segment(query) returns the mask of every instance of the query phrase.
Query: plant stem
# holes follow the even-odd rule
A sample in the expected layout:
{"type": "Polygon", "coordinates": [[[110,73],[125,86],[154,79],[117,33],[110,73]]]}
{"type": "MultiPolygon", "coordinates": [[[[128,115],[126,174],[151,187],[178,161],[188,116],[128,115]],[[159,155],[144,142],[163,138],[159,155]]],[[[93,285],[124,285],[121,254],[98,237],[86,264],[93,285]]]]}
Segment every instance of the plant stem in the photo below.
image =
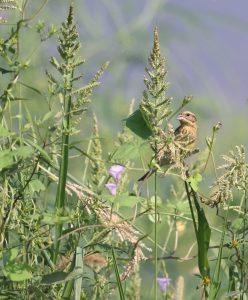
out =
{"type": "Polygon", "coordinates": [[[241,280],[240,289],[242,289],[241,292],[241,300],[245,299],[244,298],[245,283],[246,273],[246,266],[244,265],[245,259],[245,240],[246,224],[247,206],[247,186],[245,186],[244,199],[244,207],[243,224],[243,238],[242,249],[241,254],[242,252],[241,270],[241,280]]]}
{"type": "Polygon", "coordinates": [[[157,300],[158,292],[157,284],[158,266],[158,256],[157,239],[157,171],[156,169],[154,178],[155,196],[155,221],[154,226],[155,236],[154,241],[155,241],[154,245],[155,259],[155,276],[154,280],[155,284],[155,300],[157,300]]]}
{"type": "Polygon", "coordinates": [[[191,214],[193,222],[195,233],[196,235],[196,239],[198,235],[197,234],[197,227],[194,213],[192,204],[189,190],[187,182],[185,180],[184,184],[185,182],[185,187],[187,195],[187,196],[189,203],[191,214]]]}

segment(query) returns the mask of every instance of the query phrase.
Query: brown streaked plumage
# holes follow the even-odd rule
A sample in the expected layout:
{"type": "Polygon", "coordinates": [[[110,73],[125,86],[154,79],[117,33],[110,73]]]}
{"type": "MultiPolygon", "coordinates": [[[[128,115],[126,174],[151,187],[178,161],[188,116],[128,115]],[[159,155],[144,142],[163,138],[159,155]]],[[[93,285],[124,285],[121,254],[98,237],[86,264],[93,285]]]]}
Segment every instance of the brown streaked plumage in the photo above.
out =
{"type": "MultiPolygon", "coordinates": [[[[175,141],[177,141],[181,144],[183,149],[184,148],[189,149],[189,150],[194,148],[196,139],[197,137],[197,119],[194,113],[193,113],[189,111],[185,111],[181,113],[180,113],[177,118],[180,122],[180,126],[174,131],[175,137],[175,141]]],[[[146,174],[141,177],[138,181],[143,181],[150,177],[157,169],[157,167],[153,167],[153,168],[149,170],[146,174]]],[[[160,165],[165,165],[168,160],[166,158],[161,161],[160,160],[160,165]]]]}
{"type": "Polygon", "coordinates": [[[189,111],[185,111],[180,114],[179,114],[177,118],[180,122],[180,126],[176,129],[174,133],[176,137],[176,141],[177,140],[186,146],[187,149],[191,149],[194,148],[196,139],[197,137],[197,120],[195,114],[189,111]]]}

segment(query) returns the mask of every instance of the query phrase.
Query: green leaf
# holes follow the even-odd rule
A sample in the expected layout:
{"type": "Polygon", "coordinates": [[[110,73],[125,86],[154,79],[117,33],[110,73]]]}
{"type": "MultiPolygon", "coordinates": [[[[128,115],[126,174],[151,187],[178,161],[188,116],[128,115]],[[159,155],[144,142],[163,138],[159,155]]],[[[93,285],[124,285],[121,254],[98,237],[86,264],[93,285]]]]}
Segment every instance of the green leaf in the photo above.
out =
{"type": "Polygon", "coordinates": [[[247,225],[245,229],[244,227],[244,222],[245,224],[244,218],[238,218],[234,220],[233,220],[231,224],[231,228],[233,232],[234,230],[234,232],[239,234],[243,232],[246,228],[247,230],[247,225]]]}
{"type": "Polygon", "coordinates": [[[66,272],[58,271],[53,273],[45,275],[42,277],[41,284],[46,285],[50,285],[57,284],[69,281],[73,279],[75,279],[83,275],[81,274],[83,273],[75,272],[75,271],[67,273],[66,272]]]}
{"type": "Polygon", "coordinates": [[[18,248],[14,247],[16,248],[11,248],[11,249],[5,252],[4,251],[3,261],[4,259],[4,264],[8,264],[10,262],[14,261],[18,254],[18,248]]]}
{"type": "Polygon", "coordinates": [[[5,265],[5,266],[3,270],[4,275],[10,279],[12,281],[17,281],[15,282],[23,281],[27,280],[33,277],[31,270],[31,268],[29,265],[21,263],[18,261],[12,261],[5,265]]]}
{"type": "Polygon", "coordinates": [[[68,222],[72,220],[72,217],[70,216],[59,216],[58,214],[54,213],[44,213],[43,216],[42,223],[44,223],[50,225],[58,224],[62,224],[66,222],[68,222]]]}
{"type": "Polygon", "coordinates": [[[29,187],[30,187],[32,193],[36,192],[45,191],[46,188],[40,180],[36,179],[34,180],[33,180],[29,183],[29,187]]]}
{"type": "MultiPolygon", "coordinates": [[[[83,265],[84,267],[83,260],[83,251],[81,247],[77,247],[76,250],[76,256],[75,265],[75,269],[82,274],[83,272],[83,265]]],[[[80,298],[82,286],[82,277],[80,277],[76,279],[74,283],[74,294],[75,292],[74,300],[78,300],[82,299],[80,298]]]]}
{"type": "Polygon", "coordinates": [[[141,109],[137,109],[135,112],[126,119],[125,118],[126,125],[130,130],[143,139],[148,139],[151,135],[152,133],[150,129],[144,119],[140,110],[141,109]]]}
{"type": "Polygon", "coordinates": [[[0,170],[7,167],[11,166],[14,163],[13,158],[13,153],[9,150],[8,149],[0,151],[0,170]]]}
{"type": "Polygon", "coordinates": [[[6,128],[2,125],[0,123],[0,136],[1,138],[6,137],[8,137],[15,134],[16,133],[11,132],[6,128]]]}
{"type": "Polygon", "coordinates": [[[23,158],[26,158],[32,155],[34,152],[33,148],[32,148],[29,146],[22,146],[18,148],[13,151],[13,155],[15,155],[19,156],[23,158]]]}
{"type": "Polygon", "coordinates": [[[50,111],[44,115],[42,119],[42,123],[43,123],[48,120],[52,118],[54,118],[55,114],[55,112],[54,111],[50,111]]]}
{"type": "Polygon", "coordinates": [[[167,203],[165,207],[166,207],[166,210],[174,211],[176,209],[179,213],[183,213],[188,214],[190,211],[189,206],[187,201],[178,200],[180,201],[176,200],[178,199],[172,199],[174,200],[169,200],[171,201],[167,203]]]}
{"type": "Polygon", "coordinates": [[[121,300],[125,300],[124,292],[123,289],[120,277],[117,263],[114,250],[112,247],[112,251],[113,261],[114,267],[117,283],[119,294],[121,300]]]}
{"type": "Polygon", "coordinates": [[[114,196],[108,195],[104,196],[104,200],[105,199],[110,202],[116,205],[127,207],[133,207],[137,204],[142,201],[145,201],[145,199],[141,197],[131,196],[123,194],[114,196]]]}
{"type": "Polygon", "coordinates": [[[52,164],[52,160],[46,151],[38,145],[32,141],[28,139],[25,139],[25,143],[31,146],[40,153],[40,154],[45,160],[51,164],[52,164]]]}
{"type": "Polygon", "coordinates": [[[189,177],[187,181],[191,184],[190,185],[195,192],[197,192],[198,188],[199,188],[199,184],[202,180],[202,175],[198,173],[195,174],[189,177]]]}
{"type": "Polygon", "coordinates": [[[197,241],[198,245],[198,266],[202,277],[209,276],[210,271],[209,267],[208,256],[209,243],[210,243],[211,230],[207,221],[204,210],[200,204],[199,198],[196,192],[195,193],[193,189],[191,189],[192,192],[195,205],[197,211],[198,219],[197,241]]]}
{"type": "Polygon", "coordinates": [[[3,274],[7,277],[12,281],[23,281],[32,278],[32,271],[31,273],[32,268],[28,265],[20,262],[20,260],[18,257],[18,248],[11,248],[4,256],[4,263],[3,274]]]}
{"type": "Polygon", "coordinates": [[[214,272],[211,279],[211,283],[209,293],[209,300],[215,300],[219,290],[221,283],[219,279],[220,275],[221,264],[223,247],[225,235],[225,230],[223,230],[222,233],[220,242],[219,247],[218,255],[217,260],[215,266],[214,272]]]}
{"type": "Polygon", "coordinates": [[[134,137],[132,141],[126,143],[119,146],[113,155],[111,159],[115,160],[116,161],[124,161],[132,159],[134,159],[142,157],[146,159],[146,160],[150,160],[150,157],[152,157],[152,152],[149,143],[145,141],[141,138],[137,136],[132,136],[134,137]]]}
{"type": "Polygon", "coordinates": [[[139,157],[139,151],[140,143],[139,145],[137,141],[135,142],[136,141],[132,142],[126,143],[118,147],[118,148],[114,154],[112,158],[112,159],[117,160],[125,160],[134,159],[138,157],[139,157]]]}
{"type": "Polygon", "coordinates": [[[43,94],[36,88],[22,82],[18,81],[18,83],[32,90],[38,94],[41,95],[43,94]]]}

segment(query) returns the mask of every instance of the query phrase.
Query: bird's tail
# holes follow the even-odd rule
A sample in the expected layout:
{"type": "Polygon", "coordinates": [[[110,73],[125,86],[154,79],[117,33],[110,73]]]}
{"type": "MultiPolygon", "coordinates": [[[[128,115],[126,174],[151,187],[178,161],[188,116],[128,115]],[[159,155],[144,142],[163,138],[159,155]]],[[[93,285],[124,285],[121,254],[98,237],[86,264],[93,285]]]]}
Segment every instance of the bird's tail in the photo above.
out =
{"type": "Polygon", "coordinates": [[[139,177],[138,182],[142,182],[149,178],[152,174],[154,174],[157,169],[157,167],[155,166],[152,168],[140,178],[139,177]]]}

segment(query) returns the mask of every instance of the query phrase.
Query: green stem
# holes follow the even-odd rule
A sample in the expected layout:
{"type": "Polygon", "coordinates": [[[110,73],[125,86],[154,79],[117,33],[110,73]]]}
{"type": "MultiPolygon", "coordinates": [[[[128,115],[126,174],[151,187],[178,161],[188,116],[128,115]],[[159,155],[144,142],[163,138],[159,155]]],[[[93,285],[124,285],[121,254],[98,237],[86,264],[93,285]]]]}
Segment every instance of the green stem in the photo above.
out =
{"type": "Polygon", "coordinates": [[[195,232],[196,238],[198,237],[197,231],[197,227],[194,213],[193,206],[191,200],[190,194],[187,182],[185,180],[184,184],[185,182],[185,187],[186,191],[189,204],[192,218],[195,232]]]}
{"type": "Polygon", "coordinates": [[[214,272],[212,276],[210,288],[209,293],[209,300],[211,300],[218,299],[216,298],[219,291],[220,285],[221,283],[219,279],[220,275],[221,264],[223,247],[224,247],[224,241],[226,233],[227,228],[228,218],[229,213],[230,199],[228,202],[228,206],[225,214],[224,221],[223,229],[221,238],[220,243],[218,255],[217,260],[215,267],[214,272]]]}
{"type": "Polygon", "coordinates": [[[244,200],[244,208],[243,225],[243,237],[242,252],[241,250],[242,255],[241,270],[241,282],[240,286],[241,292],[241,300],[245,299],[244,298],[245,283],[246,273],[246,266],[244,265],[245,259],[245,240],[246,224],[247,206],[247,188],[245,185],[244,200]]]}
{"type": "Polygon", "coordinates": [[[158,272],[158,256],[157,239],[157,171],[156,169],[154,178],[155,196],[155,219],[154,228],[155,234],[154,243],[155,261],[155,276],[154,280],[155,284],[155,300],[157,300],[158,292],[157,280],[158,272]]]}
{"type": "MultiPolygon", "coordinates": [[[[71,84],[69,89],[65,88],[64,97],[64,105],[65,109],[63,121],[62,126],[63,126],[62,141],[62,147],[60,164],[59,173],[59,181],[57,190],[55,206],[57,210],[63,210],[59,212],[62,213],[65,207],[66,201],[66,183],[68,170],[69,150],[70,123],[70,117],[71,103],[72,101],[71,96],[67,97],[67,93],[70,94],[71,90],[71,84]]],[[[59,240],[58,240],[62,233],[63,224],[58,224],[55,228],[55,248],[53,254],[53,262],[55,263],[57,258],[60,242],[59,240]]],[[[65,80],[64,85],[66,88],[67,82],[65,80]]],[[[72,71],[70,78],[73,78],[73,73],[72,71]]]]}

